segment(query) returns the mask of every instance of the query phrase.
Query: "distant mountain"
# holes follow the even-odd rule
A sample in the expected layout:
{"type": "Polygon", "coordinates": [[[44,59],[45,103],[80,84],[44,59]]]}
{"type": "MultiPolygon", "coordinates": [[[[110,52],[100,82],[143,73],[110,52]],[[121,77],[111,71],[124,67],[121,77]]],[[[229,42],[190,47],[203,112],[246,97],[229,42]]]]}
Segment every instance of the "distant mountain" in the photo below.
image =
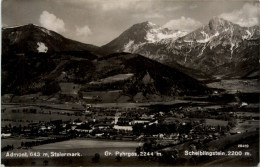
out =
{"type": "Polygon", "coordinates": [[[78,59],[83,58],[87,60],[91,60],[95,59],[99,56],[101,56],[98,51],[98,47],[93,45],[85,44],[66,38],[57,33],[38,26],[31,24],[26,25],[2,28],[2,45],[1,64],[2,72],[1,76],[2,84],[2,93],[11,92],[17,94],[23,94],[32,91],[32,90],[37,91],[42,88],[42,86],[48,84],[53,81],[46,79],[41,78],[50,72],[55,69],[57,65],[55,61],[62,61],[58,58],[67,57],[77,57],[78,59]],[[36,88],[30,89],[32,83],[39,79],[41,80],[39,84],[34,86],[36,88]]]}
{"type": "Polygon", "coordinates": [[[143,23],[135,25],[123,33],[117,38],[101,48],[108,50],[119,51],[125,51],[142,54],[144,56],[158,61],[171,66],[188,73],[192,76],[197,76],[194,72],[209,75],[207,76],[224,77],[242,77],[260,69],[259,68],[259,48],[260,30],[259,26],[249,27],[242,27],[220,18],[215,18],[211,19],[208,24],[188,34],[182,33],[178,36],[155,40],[145,40],[144,35],[137,35],[146,42],[142,42],[140,39],[136,39],[134,32],[134,27],[147,27],[146,29],[140,28],[140,30],[143,34],[147,34],[151,28],[155,26],[140,26],[145,24],[143,23]],[[129,45],[131,49],[127,49],[129,45]]]}
{"type": "Polygon", "coordinates": [[[87,50],[90,51],[94,51],[98,49],[98,47],[93,45],[81,43],[64,37],[57,33],[53,31],[48,30],[42,27],[31,24],[26,25],[11,27],[6,27],[2,28],[2,55],[19,54],[27,53],[31,52],[36,53],[50,53],[68,51],[83,51],[87,50]]]}
{"type": "Polygon", "coordinates": [[[163,40],[171,39],[172,40],[176,39],[187,34],[187,32],[181,31],[177,31],[169,30],[168,28],[164,28],[152,23],[147,21],[142,23],[136,24],[131,27],[121,34],[120,36],[102,47],[102,49],[112,52],[123,52],[121,51],[127,52],[138,53],[142,47],[143,47],[148,44],[153,44],[161,42],[163,40]]]}
{"type": "Polygon", "coordinates": [[[123,53],[116,53],[108,56],[104,58],[100,58],[97,62],[94,63],[97,70],[94,74],[94,77],[96,73],[97,78],[87,84],[85,87],[86,90],[103,90],[103,91],[108,89],[113,90],[122,90],[124,94],[132,96],[137,96],[135,95],[140,94],[146,98],[153,95],[161,96],[163,95],[171,97],[173,96],[192,95],[199,95],[211,93],[209,89],[196,80],[177,70],[164,65],[153,60],[149,59],[137,54],[123,53]]]}
{"type": "MultiPolygon", "coordinates": [[[[99,55],[100,51],[94,46],[80,43],[63,37],[56,33],[34,25],[27,25],[22,27],[6,28],[2,29],[3,38],[2,71],[2,94],[11,93],[21,95],[37,93],[44,95],[53,95],[61,101],[71,99],[77,100],[82,99],[89,101],[115,102],[142,101],[161,101],[167,99],[171,99],[176,96],[191,95],[203,95],[211,93],[211,90],[198,81],[177,70],[150,59],[144,57],[138,54],[124,53],[116,53],[105,56],[99,55]]],[[[169,33],[168,29],[163,30],[159,28],[157,29],[163,34],[169,33]]],[[[149,42],[150,38],[145,41],[149,42]]]]}
{"type": "Polygon", "coordinates": [[[22,56],[18,56],[5,64],[2,64],[2,94],[10,93],[20,95],[36,93],[40,93],[44,95],[55,95],[62,101],[69,98],[76,99],[83,99],[91,101],[107,102],[160,101],[167,99],[171,99],[177,96],[190,95],[205,95],[211,93],[211,90],[196,80],[179,71],[137,54],[123,53],[113,54],[103,58],[89,59],[85,57],[80,57],[73,55],[62,55],[43,53],[34,53],[32,54],[26,54],[22,56]]]}

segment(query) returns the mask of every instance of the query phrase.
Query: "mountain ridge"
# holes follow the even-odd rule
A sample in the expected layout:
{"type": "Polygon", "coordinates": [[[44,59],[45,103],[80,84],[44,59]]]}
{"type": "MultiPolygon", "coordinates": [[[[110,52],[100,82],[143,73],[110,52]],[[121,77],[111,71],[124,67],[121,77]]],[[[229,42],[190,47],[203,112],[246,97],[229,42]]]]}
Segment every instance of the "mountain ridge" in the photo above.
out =
{"type": "MultiPolygon", "coordinates": [[[[138,53],[144,56],[168,65],[178,64],[184,68],[192,69],[201,71],[202,74],[211,75],[215,77],[225,71],[228,74],[224,74],[223,77],[243,77],[248,72],[256,70],[258,67],[258,62],[259,48],[259,44],[260,30],[259,26],[247,27],[242,27],[224,19],[218,17],[214,17],[205,25],[185,35],[180,36],[176,38],[169,38],[154,42],[147,42],[137,47],[133,40],[131,45],[127,45],[127,50],[125,50],[125,45],[119,37],[111,41],[120,41],[116,47],[119,50],[114,50],[114,45],[110,47],[112,42],[100,47],[107,50],[112,50],[116,52],[125,51],[133,53],[138,53]],[[225,65],[231,64],[230,65],[229,69],[222,70],[218,67],[225,65]],[[235,68],[241,66],[245,67],[245,64],[250,64],[252,67],[248,66],[242,70],[235,68]],[[212,69],[219,69],[217,71],[212,69]]],[[[192,72],[189,75],[194,76],[192,72]]]]}
{"type": "Polygon", "coordinates": [[[148,21],[143,22],[135,24],[128,29],[122,33],[120,34],[118,38],[116,38],[107,44],[100,47],[104,50],[112,50],[118,52],[124,51],[125,52],[135,52],[140,47],[148,43],[155,43],[161,41],[162,39],[177,38],[186,34],[187,33],[183,31],[173,30],[169,30],[171,29],[161,27],[155,24],[148,21]]]}
{"type": "Polygon", "coordinates": [[[124,53],[115,53],[108,56],[98,55],[99,50],[95,51],[88,45],[81,45],[65,38],[58,34],[34,25],[27,25],[27,26],[3,29],[2,32],[4,39],[2,44],[7,48],[3,51],[2,58],[2,94],[6,94],[10,93],[15,95],[38,94],[45,96],[56,96],[57,102],[72,99],[73,101],[84,100],[92,102],[106,102],[161,101],[167,99],[171,99],[177,96],[190,95],[203,95],[210,94],[211,90],[195,79],[177,70],[150,59],[144,57],[138,54],[124,53]],[[38,42],[44,43],[37,46],[38,42]]]}
{"type": "Polygon", "coordinates": [[[9,27],[3,27],[2,30],[2,55],[13,54],[31,52],[47,52],[49,53],[65,51],[82,51],[87,50],[94,51],[98,50],[99,47],[93,45],[87,44],[82,43],[65,37],[55,32],[39,26],[32,24],[28,24],[24,25],[9,27]],[[39,51],[38,48],[41,47],[45,48],[45,51],[39,51]],[[12,51],[14,49],[15,53],[12,51]]]}

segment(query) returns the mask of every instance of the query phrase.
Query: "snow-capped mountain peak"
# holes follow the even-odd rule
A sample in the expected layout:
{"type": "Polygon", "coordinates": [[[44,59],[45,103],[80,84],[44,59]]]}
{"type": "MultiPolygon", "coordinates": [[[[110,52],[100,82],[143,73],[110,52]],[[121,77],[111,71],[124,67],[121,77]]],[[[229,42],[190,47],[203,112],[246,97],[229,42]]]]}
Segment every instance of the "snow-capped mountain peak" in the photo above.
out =
{"type": "Polygon", "coordinates": [[[147,44],[164,43],[166,39],[167,40],[173,41],[180,37],[181,37],[187,34],[187,32],[175,30],[171,30],[160,26],[148,21],[140,23],[134,25],[121,34],[120,36],[109,43],[108,44],[103,46],[103,48],[109,48],[112,46],[114,50],[119,52],[121,51],[130,52],[135,53],[133,52],[138,52],[139,48],[147,44]]]}
{"type": "Polygon", "coordinates": [[[239,75],[243,75],[257,67],[257,65],[248,67],[243,71],[239,70],[239,67],[247,63],[250,64],[254,64],[254,62],[258,61],[260,30],[259,26],[247,27],[243,27],[219,17],[214,17],[205,25],[189,33],[179,31],[175,31],[164,28],[149,22],[140,23],[133,26],[122,34],[120,36],[103,47],[107,50],[110,50],[118,52],[127,51],[125,52],[137,53],[166,64],[175,66],[178,64],[188,68],[198,70],[210,74],[219,74],[224,71],[228,74],[237,72],[239,75]],[[219,67],[224,66],[223,70],[216,71],[215,68],[219,67]]]}
{"type": "Polygon", "coordinates": [[[181,31],[176,31],[170,30],[166,28],[159,27],[157,28],[153,28],[147,31],[147,33],[145,39],[146,39],[148,43],[154,43],[159,42],[165,39],[169,39],[173,41],[180,37],[181,37],[187,34],[187,32],[181,31]]]}
{"type": "Polygon", "coordinates": [[[148,22],[144,22],[148,24],[147,25],[151,27],[154,27],[159,26],[149,21],[146,21],[148,22]]]}

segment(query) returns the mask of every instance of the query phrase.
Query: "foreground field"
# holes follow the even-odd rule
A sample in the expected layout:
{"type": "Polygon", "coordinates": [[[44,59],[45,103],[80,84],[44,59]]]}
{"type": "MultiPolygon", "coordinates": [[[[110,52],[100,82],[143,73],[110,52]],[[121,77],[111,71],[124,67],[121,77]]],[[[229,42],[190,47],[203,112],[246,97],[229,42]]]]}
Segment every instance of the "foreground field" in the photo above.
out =
{"type": "Polygon", "coordinates": [[[250,80],[232,79],[233,80],[229,79],[231,80],[223,80],[215,82],[214,82],[207,84],[208,87],[213,88],[224,89],[229,93],[235,93],[239,92],[248,93],[258,93],[260,92],[259,85],[259,81],[256,79],[250,80]]]}
{"type": "MultiPolygon", "coordinates": [[[[33,148],[25,150],[23,149],[18,149],[14,151],[17,152],[22,152],[26,151],[37,152],[53,152],[51,151],[58,152],[80,152],[82,156],[92,156],[96,153],[99,153],[101,157],[105,157],[104,152],[107,151],[113,152],[117,151],[124,152],[135,152],[137,147],[142,145],[143,144],[139,142],[119,141],[111,141],[101,140],[81,139],[75,139],[71,140],[60,142],[42,145],[33,147],[33,148]]],[[[3,153],[3,157],[5,157],[6,153],[7,152],[3,153]]],[[[10,143],[10,139],[5,139],[9,140],[10,143]]]]}
{"type": "MultiPolygon", "coordinates": [[[[236,87],[231,84],[234,82],[228,81],[210,83],[213,88],[222,88],[226,89],[228,93],[217,90],[210,96],[192,96],[178,97],[166,101],[148,102],[104,103],[96,103],[90,104],[84,101],[80,100],[76,102],[62,102],[58,103],[47,101],[56,97],[44,97],[44,99],[37,99],[34,103],[30,100],[24,103],[18,101],[24,97],[14,97],[15,103],[9,100],[2,104],[2,127],[6,133],[2,141],[2,148],[8,145],[13,145],[15,148],[8,151],[16,153],[33,152],[40,153],[41,156],[26,158],[14,158],[6,157],[6,150],[2,152],[2,160],[4,164],[12,166],[22,165],[27,166],[35,165],[40,166],[44,165],[55,166],[73,165],[74,166],[105,166],[110,165],[117,166],[121,165],[130,166],[152,166],[177,165],[220,165],[218,164],[236,165],[240,163],[243,165],[254,165],[259,160],[257,151],[259,148],[259,115],[258,94],[253,91],[259,92],[256,87],[257,81],[249,82],[250,81],[235,80],[236,87]],[[40,131],[29,133],[25,131],[29,127],[33,127],[33,123],[47,126],[50,122],[60,121],[62,121],[62,126],[67,127],[59,135],[73,135],[75,132],[77,135],[64,141],[54,141],[49,144],[44,143],[23,147],[21,142],[28,142],[40,140],[45,137],[50,138],[56,135],[55,128],[47,133],[40,133],[40,131]],[[250,148],[242,150],[249,152],[254,156],[248,157],[226,157],[210,157],[212,158],[183,156],[184,150],[194,150],[233,151],[241,150],[236,146],[239,144],[248,144],[250,148]],[[130,153],[135,153],[137,147],[141,146],[149,140],[154,142],[152,147],[156,151],[166,153],[161,159],[152,157],[147,157],[141,160],[136,157],[125,157],[118,163],[114,154],[116,151],[130,153]],[[134,132],[120,132],[113,134],[116,116],[119,112],[122,120],[127,118],[136,119],[154,119],[151,125],[142,126],[139,133],[136,128],[134,132]],[[97,131],[94,133],[90,132],[84,133],[72,131],[74,133],[68,133],[77,122],[77,118],[79,122],[86,123],[93,129],[97,131]],[[51,152],[64,153],[80,153],[80,157],[49,157],[43,156],[43,153],[51,154],[51,152]],[[96,153],[100,155],[100,159],[98,163],[93,163],[92,158],[96,153]],[[100,125],[101,129],[103,125],[109,125],[108,129],[97,130],[100,125]],[[122,140],[123,137],[132,140],[128,142],[122,140]],[[105,156],[106,151],[111,153],[112,156],[105,156]],[[102,136],[102,133],[111,135],[110,137],[102,136]],[[16,129],[20,127],[21,131],[14,133],[16,129]],[[156,121],[159,125],[152,126],[156,121]],[[174,157],[177,151],[177,158],[174,157]],[[163,130],[168,128],[168,132],[163,130]],[[157,127],[160,127],[159,132],[157,127]]],[[[119,91],[111,91],[105,92],[97,91],[95,92],[88,92],[85,97],[97,95],[105,97],[109,100],[110,96],[114,97],[119,91]]],[[[78,89],[75,85],[69,85],[63,84],[63,93],[66,94],[71,88],[75,86],[75,90],[78,89]]],[[[126,120],[128,126],[133,120],[126,120]]]]}
{"type": "Polygon", "coordinates": [[[142,143],[137,142],[117,141],[96,140],[86,139],[76,139],[72,140],[56,143],[49,144],[33,147],[32,150],[37,150],[46,151],[46,150],[59,152],[60,151],[80,151],[83,156],[92,156],[96,153],[99,153],[101,157],[103,157],[105,151],[115,152],[116,151],[131,152],[135,152],[137,147],[142,145],[142,143]]]}
{"type": "Polygon", "coordinates": [[[38,166],[65,166],[73,164],[73,166],[77,166],[81,165],[88,166],[108,166],[106,165],[113,166],[166,166],[166,164],[157,162],[145,161],[141,161],[136,157],[125,157],[123,156],[121,161],[119,162],[115,159],[116,155],[114,154],[116,151],[128,153],[135,153],[137,147],[143,144],[138,142],[116,141],[95,140],[87,139],[73,139],[73,140],[43,145],[34,147],[30,149],[25,149],[13,150],[12,152],[18,153],[22,153],[27,152],[28,154],[31,152],[38,152],[42,155],[43,153],[47,153],[50,155],[51,151],[52,152],[60,153],[58,152],[67,153],[71,153],[80,152],[81,156],[79,157],[42,157],[44,156],[39,157],[25,158],[27,159],[21,158],[6,158],[6,152],[2,153],[2,162],[8,165],[13,166],[19,165],[28,166],[34,165],[38,166]],[[92,158],[97,152],[100,156],[99,162],[95,163],[92,162],[92,158]],[[109,156],[105,156],[105,151],[110,151],[113,155],[109,156]]]}

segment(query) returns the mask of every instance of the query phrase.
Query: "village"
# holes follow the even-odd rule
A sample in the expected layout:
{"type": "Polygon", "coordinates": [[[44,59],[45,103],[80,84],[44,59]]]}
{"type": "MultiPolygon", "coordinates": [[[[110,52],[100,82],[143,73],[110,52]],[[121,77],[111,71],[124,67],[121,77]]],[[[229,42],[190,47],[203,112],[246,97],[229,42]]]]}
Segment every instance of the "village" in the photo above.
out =
{"type": "Polygon", "coordinates": [[[30,106],[26,107],[4,108],[2,110],[3,115],[9,112],[16,114],[22,113],[28,115],[27,120],[26,118],[14,120],[2,117],[2,124],[6,123],[2,128],[1,139],[11,139],[15,138],[24,139],[30,139],[15,146],[11,144],[6,145],[2,145],[2,151],[6,151],[16,149],[28,148],[39,145],[58,142],[75,138],[86,138],[112,140],[145,141],[154,141],[154,150],[172,145],[176,145],[190,141],[201,141],[197,144],[218,139],[224,136],[242,133],[238,131],[231,131],[236,124],[237,119],[243,121],[253,119],[252,116],[240,115],[233,112],[215,112],[215,110],[198,107],[174,107],[166,111],[159,111],[147,107],[129,108],[121,108],[113,107],[109,108],[95,107],[87,105],[85,110],[70,112],[53,112],[30,106]],[[31,115],[37,115],[41,118],[41,115],[47,115],[57,119],[45,120],[28,120],[31,115]],[[66,120],[64,116],[66,114],[66,120]]]}

